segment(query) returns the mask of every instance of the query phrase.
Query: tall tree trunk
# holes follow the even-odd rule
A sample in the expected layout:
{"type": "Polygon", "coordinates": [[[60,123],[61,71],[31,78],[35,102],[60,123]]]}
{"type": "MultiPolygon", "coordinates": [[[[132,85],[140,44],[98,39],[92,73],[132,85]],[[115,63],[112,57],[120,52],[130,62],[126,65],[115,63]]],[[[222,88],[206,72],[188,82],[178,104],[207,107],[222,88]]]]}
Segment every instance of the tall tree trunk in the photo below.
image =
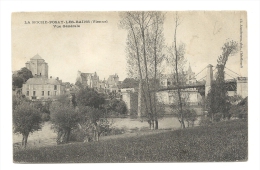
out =
{"type": "Polygon", "coordinates": [[[159,124],[158,126],[158,121],[156,117],[155,124],[155,128],[157,131],[159,124]]]}
{"type": "Polygon", "coordinates": [[[22,134],[23,138],[22,139],[22,147],[25,148],[26,148],[27,144],[27,141],[29,134],[25,133],[27,134],[22,134]]]}
{"type": "Polygon", "coordinates": [[[151,100],[152,102],[151,98],[150,89],[149,83],[147,63],[146,54],[146,48],[145,37],[144,33],[145,29],[144,31],[145,28],[142,26],[144,26],[143,22],[144,24],[144,12],[142,12],[142,25],[140,25],[141,32],[142,36],[143,46],[143,56],[144,60],[145,72],[145,77],[147,89],[149,104],[150,112],[152,115],[152,122],[154,121],[153,114],[152,103],[151,100]]]}
{"type": "MultiPolygon", "coordinates": [[[[155,90],[154,97],[154,107],[155,123],[155,129],[158,129],[158,124],[157,109],[156,93],[157,85],[156,87],[157,71],[157,57],[158,59],[157,54],[157,45],[158,31],[159,27],[158,29],[158,18],[156,18],[156,29],[155,33],[154,46],[154,92],[155,90]]],[[[157,15],[156,17],[158,17],[157,15]]]]}
{"type": "Polygon", "coordinates": [[[175,28],[174,39],[175,57],[175,69],[176,73],[177,89],[179,101],[180,112],[181,118],[181,124],[182,128],[185,128],[185,126],[183,118],[183,113],[182,102],[180,89],[179,82],[178,66],[178,52],[177,48],[176,35],[178,23],[177,15],[176,14],[176,19],[175,24],[176,24],[175,28]]]}
{"type": "Polygon", "coordinates": [[[142,81],[140,78],[139,83],[138,98],[138,117],[141,117],[142,107],[142,81]]]}
{"type": "MultiPolygon", "coordinates": [[[[134,37],[135,46],[136,48],[136,52],[138,63],[139,77],[140,75],[139,89],[141,85],[141,90],[143,94],[145,104],[146,110],[147,113],[148,109],[146,97],[145,92],[143,86],[142,80],[144,79],[142,77],[141,64],[139,50],[137,41],[133,26],[131,22],[129,23],[130,25],[130,27],[134,37]]],[[[140,97],[140,106],[143,104],[141,104],[142,102],[142,94],[140,97]]],[[[139,103],[138,104],[139,106],[139,103]]]]}
{"type": "Polygon", "coordinates": [[[24,143],[25,139],[24,135],[22,135],[22,145],[24,148],[24,143]]]}
{"type": "Polygon", "coordinates": [[[25,139],[24,148],[28,147],[27,146],[27,141],[29,134],[26,134],[25,139]]]}
{"type": "Polygon", "coordinates": [[[70,139],[70,137],[71,129],[70,128],[67,130],[66,143],[68,143],[70,139]]]}

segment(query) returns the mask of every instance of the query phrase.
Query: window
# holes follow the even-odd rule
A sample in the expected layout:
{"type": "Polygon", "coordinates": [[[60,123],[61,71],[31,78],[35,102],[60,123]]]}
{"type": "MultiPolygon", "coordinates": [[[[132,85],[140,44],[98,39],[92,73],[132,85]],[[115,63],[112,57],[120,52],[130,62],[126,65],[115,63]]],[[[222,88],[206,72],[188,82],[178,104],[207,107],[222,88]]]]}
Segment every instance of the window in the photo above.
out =
{"type": "Polygon", "coordinates": [[[44,96],[44,91],[42,91],[42,96],[44,96]]]}
{"type": "Polygon", "coordinates": [[[29,96],[29,91],[27,91],[27,96],[29,96]]]}
{"type": "Polygon", "coordinates": [[[50,96],[50,91],[48,91],[48,96],[50,96]]]}
{"type": "Polygon", "coordinates": [[[33,91],[33,96],[37,95],[36,94],[36,91],[33,91]]]}
{"type": "Polygon", "coordinates": [[[57,90],[57,85],[54,85],[54,90],[57,90]]]}

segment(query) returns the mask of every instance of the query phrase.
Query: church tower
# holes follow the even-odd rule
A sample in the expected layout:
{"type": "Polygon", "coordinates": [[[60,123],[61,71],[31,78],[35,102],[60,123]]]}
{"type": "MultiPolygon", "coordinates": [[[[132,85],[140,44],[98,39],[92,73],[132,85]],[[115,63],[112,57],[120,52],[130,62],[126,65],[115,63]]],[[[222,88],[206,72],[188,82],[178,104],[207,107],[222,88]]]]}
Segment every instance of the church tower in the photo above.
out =
{"type": "Polygon", "coordinates": [[[42,59],[38,54],[36,55],[29,60],[31,61],[26,62],[26,65],[25,63],[27,69],[29,69],[32,73],[34,77],[40,77],[38,76],[48,78],[48,64],[44,61],[46,60],[42,59]]]}

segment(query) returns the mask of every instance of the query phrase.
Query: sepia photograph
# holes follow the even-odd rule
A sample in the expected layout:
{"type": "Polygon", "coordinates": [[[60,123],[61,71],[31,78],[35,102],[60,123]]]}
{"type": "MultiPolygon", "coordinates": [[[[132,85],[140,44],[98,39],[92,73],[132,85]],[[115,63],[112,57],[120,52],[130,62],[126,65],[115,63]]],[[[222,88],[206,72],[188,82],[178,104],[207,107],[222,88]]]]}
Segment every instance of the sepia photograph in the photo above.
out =
{"type": "Polygon", "coordinates": [[[12,140],[13,162],[17,164],[54,163],[143,163],[208,162],[248,162],[248,43],[247,32],[248,26],[247,11],[197,11],[146,11],[135,11],[28,12],[13,12],[11,16],[12,95],[12,140]]]}

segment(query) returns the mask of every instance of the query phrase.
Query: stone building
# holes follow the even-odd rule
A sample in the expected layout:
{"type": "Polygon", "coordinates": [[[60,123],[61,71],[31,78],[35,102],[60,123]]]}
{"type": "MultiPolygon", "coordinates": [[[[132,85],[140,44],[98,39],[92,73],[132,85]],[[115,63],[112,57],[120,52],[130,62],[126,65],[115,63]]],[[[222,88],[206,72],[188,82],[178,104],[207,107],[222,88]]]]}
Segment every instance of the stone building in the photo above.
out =
{"type": "Polygon", "coordinates": [[[31,61],[26,62],[26,68],[30,70],[31,71],[33,76],[39,76],[43,77],[48,78],[48,64],[44,61],[46,60],[42,59],[38,54],[36,55],[29,60],[31,61]]]}
{"type": "Polygon", "coordinates": [[[122,83],[119,81],[119,77],[117,74],[113,75],[109,75],[108,79],[106,80],[100,80],[99,77],[96,72],[94,73],[83,73],[80,71],[78,71],[77,75],[76,82],[80,82],[83,86],[83,87],[87,87],[96,89],[99,92],[105,93],[114,92],[119,92],[120,89],[119,86],[122,83]]]}
{"type": "Polygon", "coordinates": [[[138,92],[133,88],[124,88],[126,89],[121,89],[121,93],[122,99],[126,104],[127,110],[127,114],[130,115],[137,114],[138,106],[138,92]]]}
{"type": "MultiPolygon", "coordinates": [[[[185,83],[186,84],[191,84],[196,83],[195,74],[192,70],[190,64],[189,67],[187,71],[183,71],[180,75],[179,73],[179,79],[180,81],[185,83]]],[[[160,86],[163,87],[167,87],[176,85],[176,80],[177,78],[175,73],[171,74],[162,74],[160,78],[160,86]]]]}
{"type": "Polygon", "coordinates": [[[107,87],[107,91],[110,92],[119,92],[120,88],[118,87],[121,83],[119,80],[119,76],[116,74],[112,75],[109,75],[109,76],[106,82],[107,86],[105,87],[107,87]]]}
{"type": "Polygon", "coordinates": [[[28,99],[33,100],[39,99],[41,100],[46,99],[50,99],[54,97],[65,93],[65,87],[61,80],[59,80],[58,76],[56,79],[52,78],[53,77],[48,78],[48,65],[38,54],[33,57],[29,61],[25,63],[27,69],[28,69],[32,72],[33,76],[34,77],[29,79],[23,84],[22,91],[22,92],[28,99]]]}
{"type": "Polygon", "coordinates": [[[35,77],[28,79],[24,85],[23,83],[22,92],[27,98],[32,100],[37,99],[50,99],[56,96],[63,94],[65,90],[63,85],[61,84],[59,80],[50,78],[51,79],[44,77],[35,77]]]}
{"type": "Polygon", "coordinates": [[[100,87],[99,84],[99,77],[96,72],[94,73],[83,73],[80,71],[78,71],[76,82],[78,81],[79,82],[85,87],[93,88],[98,89],[100,87]]]}

